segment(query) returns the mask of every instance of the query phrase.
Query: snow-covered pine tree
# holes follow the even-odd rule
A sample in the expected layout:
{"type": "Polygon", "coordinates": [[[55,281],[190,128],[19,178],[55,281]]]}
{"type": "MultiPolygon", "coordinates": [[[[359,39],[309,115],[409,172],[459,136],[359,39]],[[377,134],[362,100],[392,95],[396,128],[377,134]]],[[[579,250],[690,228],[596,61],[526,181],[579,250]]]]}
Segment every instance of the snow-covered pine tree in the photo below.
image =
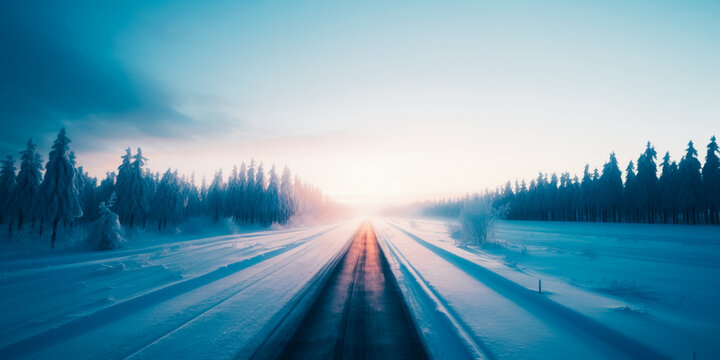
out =
{"type": "Polygon", "coordinates": [[[182,186],[183,201],[186,205],[185,204],[184,214],[185,218],[192,216],[198,215],[201,211],[202,203],[199,190],[196,185],[195,180],[195,175],[193,171],[189,182],[182,182],[181,188],[182,186]]]}
{"type": "MultiPolygon", "coordinates": [[[[16,173],[15,162],[11,155],[7,155],[0,168],[0,223],[6,221],[11,222],[11,215],[12,217],[11,208],[12,197],[16,184],[16,173]]],[[[10,224],[8,229],[12,229],[12,224],[10,224]]]]}
{"type": "Polygon", "coordinates": [[[110,197],[114,192],[116,176],[115,172],[106,172],[106,176],[101,182],[99,186],[96,190],[96,199],[100,201],[105,201],[108,207],[110,197]]]}
{"type": "MultiPolygon", "coordinates": [[[[84,192],[85,190],[82,177],[83,173],[83,169],[77,167],[76,158],[74,151],[70,151],[69,156],[70,162],[73,169],[74,174],[73,178],[75,187],[78,193],[78,205],[82,210],[82,201],[84,197],[84,192]]],[[[70,220],[70,227],[72,227],[76,219],[70,220]]],[[[83,211],[83,216],[85,215],[83,211]]]]}
{"type": "Polygon", "coordinates": [[[249,165],[247,173],[247,180],[246,185],[244,189],[244,202],[245,222],[254,222],[256,219],[256,211],[255,211],[258,198],[257,188],[256,183],[256,169],[255,160],[251,159],[250,165],[249,165]]]}
{"type": "Polygon", "coordinates": [[[599,171],[596,167],[593,171],[592,184],[593,184],[592,189],[592,203],[593,221],[599,221],[599,207],[601,195],[600,186],[600,178],[599,171]]]}
{"type": "Polygon", "coordinates": [[[152,201],[151,211],[158,222],[158,230],[166,229],[168,220],[174,222],[178,220],[181,214],[182,206],[182,192],[177,174],[168,169],[163,175],[158,185],[152,201]]]}
{"type": "Polygon", "coordinates": [[[239,221],[243,222],[247,222],[250,215],[250,213],[248,210],[250,206],[250,185],[249,187],[250,176],[248,168],[244,161],[240,165],[240,173],[239,171],[238,176],[240,191],[240,197],[238,200],[238,217],[239,221]]]}
{"type": "Polygon", "coordinates": [[[718,156],[719,151],[715,136],[713,136],[707,146],[707,151],[705,159],[705,163],[702,169],[703,184],[706,203],[708,223],[713,224],[720,224],[720,160],[718,156]]]}
{"type": "Polygon", "coordinates": [[[603,217],[605,221],[610,221],[614,222],[619,221],[618,216],[618,211],[622,203],[623,189],[622,174],[619,168],[617,159],[614,152],[610,154],[609,160],[603,167],[603,171],[600,180],[601,183],[604,215],[603,217]]]}
{"type": "Polygon", "coordinates": [[[661,167],[661,175],[658,182],[658,187],[660,195],[660,204],[662,211],[662,217],[663,223],[677,223],[678,192],[677,165],[673,160],[671,163],[669,151],[665,153],[661,167]]]}
{"type": "MultiPolygon", "coordinates": [[[[577,222],[580,218],[581,214],[581,201],[580,203],[581,195],[581,186],[580,181],[577,175],[575,175],[572,180],[572,204],[573,202],[572,211],[572,220],[577,222]]],[[[524,179],[521,183],[521,190],[525,192],[526,186],[524,179]]]]}
{"type": "MultiPolygon", "coordinates": [[[[497,193],[498,197],[495,201],[495,205],[499,208],[507,208],[514,200],[515,195],[513,191],[512,184],[510,181],[507,181],[505,185],[502,189],[498,189],[497,193]]],[[[561,198],[565,196],[565,174],[562,174],[561,179],[561,187],[558,191],[558,198],[561,198]]],[[[561,211],[560,207],[561,206],[557,205],[553,207],[560,211],[561,211]]]]}
{"type": "MultiPolygon", "coordinates": [[[[557,204],[559,220],[564,221],[570,220],[570,213],[572,206],[571,199],[572,201],[572,189],[571,176],[569,172],[565,172],[561,174],[560,181],[560,187],[558,191],[558,204],[557,204]]],[[[506,207],[505,212],[509,211],[509,204],[513,203],[516,195],[513,193],[511,183],[508,181],[503,192],[503,198],[506,200],[502,207],[506,207]]]]}
{"type": "Polygon", "coordinates": [[[215,174],[215,175],[209,189],[208,189],[206,205],[207,206],[207,210],[216,222],[219,221],[220,217],[223,213],[224,191],[224,184],[222,172],[222,169],[219,169],[215,174]]]}
{"type": "Polygon", "coordinates": [[[697,158],[697,152],[691,140],[686,150],[686,154],[679,163],[679,176],[680,184],[678,196],[679,200],[679,207],[683,214],[685,223],[692,224],[696,224],[698,212],[699,204],[702,198],[702,180],[700,171],[702,166],[697,158]]]}
{"type": "Polygon", "coordinates": [[[12,196],[12,211],[17,217],[17,228],[21,229],[27,217],[29,217],[31,222],[31,227],[33,226],[36,218],[38,209],[37,204],[39,194],[40,184],[42,180],[42,161],[40,156],[36,151],[37,146],[29,138],[25,150],[21,151],[21,163],[17,178],[17,183],[12,196]]]}
{"type": "Polygon", "coordinates": [[[75,173],[69,157],[69,150],[68,146],[71,141],[66,135],[64,127],[60,132],[52,147],[46,166],[46,171],[44,179],[40,187],[43,198],[44,218],[48,219],[52,224],[52,228],[51,247],[54,247],[57,235],[57,227],[60,222],[68,222],[83,215],[79,202],[78,190],[75,187],[74,177],[75,173]]]}
{"type": "Polygon", "coordinates": [[[136,217],[142,220],[142,225],[144,230],[146,223],[146,218],[149,211],[151,192],[150,185],[145,176],[145,171],[144,167],[147,159],[143,157],[141,148],[137,147],[137,152],[133,157],[133,161],[131,165],[133,202],[135,206],[131,218],[131,228],[132,226],[133,218],[136,217]]]}
{"type": "Polygon", "coordinates": [[[302,214],[307,210],[306,207],[307,202],[305,200],[305,189],[303,185],[302,181],[296,173],[293,183],[293,193],[294,205],[293,203],[294,214],[302,214]]]}
{"type": "Polygon", "coordinates": [[[241,194],[240,183],[238,176],[238,170],[237,166],[233,166],[227,185],[226,196],[225,213],[225,217],[230,217],[238,221],[239,203],[241,194]]]}
{"type": "Polygon", "coordinates": [[[279,221],[279,214],[281,206],[280,197],[280,189],[279,178],[278,178],[275,165],[272,165],[269,174],[268,187],[266,191],[265,202],[265,226],[279,221]]]}
{"type": "Polygon", "coordinates": [[[132,186],[132,157],[131,150],[128,146],[125,153],[122,157],[122,162],[118,169],[117,177],[115,181],[114,192],[116,195],[116,200],[113,207],[114,211],[119,215],[121,223],[129,224],[131,215],[134,206],[132,186]]]}
{"type": "Polygon", "coordinates": [[[263,224],[266,222],[265,215],[262,210],[265,200],[266,192],[265,194],[266,184],[264,166],[262,162],[258,166],[255,177],[254,190],[253,192],[255,195],[254,209],[255,217],[254,221],[263,224]]]}
{"type": "Polygon", "coordinates": [[[242,161],[238,175],[238,197],[236,205],[237,216],[236,220],[241,221],[247,221],[247,213],[246,209],[247,197],[247,165],[242,161]]]}
{"type": "Polygon", "coordinates": [[[114,208],[117,214],[120,216],[121,222],[127,224],[131,229],[134,225],[136,220],[141,220],[144,228],[150,204],[150,191],[148,182],[145,176],[144,166],[147,159],[143,157],[140,147],[135,155],[131,154],[130,148],[127,148],[121,165],[118,168],[118,174],[115,186],[115,191],[117,198],[114,208]]]}
{"type": "Polygon", "coordinates": [[[636,184],[636,180],[635,167],[633,161],[631,160],[626,168],[626,175],[624,191],[623,198],[624,196],[624,205],[626,216],[627,221],[636,221],[637,213],[636,194],[635,190],[636,184]]]}
{"type": "Polygon", "coordinates": [[[653,146],[648,141],[645,152],[639,157],[637,165],[637,175],[636,177],[638,186],[635,189],[636,194],[635,199],[639,208],[640,214],[638,221],[652,223],[654,222],[654,210],[657,199],[657,187],[658,183],[656,162],[657,154],[653,146]]]}
{"type": "Polygon", "coordinates": [[[293,187],[291,175],[289,168],[286,165],[283,170],[281,181],[280,193],[280,197],[282,206],[281,217],[280,222],[283,224],[287,223],[291,217],[294,211],[294,204],[293,187]]]}
{"type": "Polygon", "coordinates": [[[160,180],[160,174],[157,172],[145,171],[144,173],[143,180],[147,190],[146,196],[148,200],[148,210],[144,217],[143,224],[143,228],[145,228],[145,223],[148,217],[152,216],[151,212],[152,210],[152,201],[154,198],[158,188],[160,180]]]}
{"type": "Polygon", "coordinates": [[[201,183],[201,186],[199,190],[199,194],[200,198],[204,205],[205,201],[206,203],[207,197],[208,189],[206,177],[207,176],[203,175],[201,183]]]}
{"type": "Polygon", "coordinates": [[[586,164],[584,169],[581,187],[582,216],[581,219],[584,221],[591,221],[590,216],[591,207],[592,203],[592,187],[593,187],[591,175],[589,169],[589,164],[586,164]]]}
{"type": "Polygon", "coordinates": [[[85,222],[92,222],[98,218],[99,214],[99,210],[98,189],[97,178],[91,176],[81,167],[77,167],[77,175],[80,181],[77,181],[78,185],[82,187],[82,191],[80,191],[81,199],[81,206],[83,210],[83,217],[79,219],[85,222]]]}
{"type": "Polygon", "coordinates": [[[552,221],[556,220],[556,205],[558,185],[558,177],[556,173],[552,173],[551,178],[546,188],[545,193],[543,197],[544,198],[543,202],[546,207],[546,219],[552,221]]]}

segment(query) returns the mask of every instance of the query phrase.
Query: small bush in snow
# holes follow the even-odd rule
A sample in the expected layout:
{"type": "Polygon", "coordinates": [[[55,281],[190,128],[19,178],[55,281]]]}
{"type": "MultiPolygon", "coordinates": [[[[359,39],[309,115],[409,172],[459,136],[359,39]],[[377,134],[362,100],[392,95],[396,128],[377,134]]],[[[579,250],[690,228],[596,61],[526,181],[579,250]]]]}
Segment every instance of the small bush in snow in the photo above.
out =
{"type": "Polygon", "coordinates": [[[89,233],[88,242],[91,244],[95,244],[99,250],[109,250],[118,248],[122,242],[121,231],[121,226],[119,220],[119,216],[110,210],[114,197],[114,195],[106,206],[105,202],[100,202],[100,216],[92,225],[89,233]]]}
{"type": "Polygon", "coordinates": [[[499,212],[493,208],[490,200],[486,198],[481,198],[467,202],[460,212],[459,220],[461,227],[462,233],[459,237],[462,245],[486,245],[492,240],[494,223],[500,216],[499,212]]]}

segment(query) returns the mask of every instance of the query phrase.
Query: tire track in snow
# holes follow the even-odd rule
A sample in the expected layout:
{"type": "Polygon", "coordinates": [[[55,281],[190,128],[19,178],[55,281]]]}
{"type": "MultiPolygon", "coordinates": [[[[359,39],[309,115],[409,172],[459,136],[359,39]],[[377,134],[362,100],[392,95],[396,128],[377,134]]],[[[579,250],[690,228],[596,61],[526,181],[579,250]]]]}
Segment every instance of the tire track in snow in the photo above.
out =
{"type": "MultiPolygon", "coordinates": [[[[72,273],[59,279],[48,280],[47,277],[36,274],[24,275],[9,286],[0,287],[10,295],[1,300],[10,304],[21,304],[35,301],[39,298],[55,298],[52,302],[41,303],[44,307],[32,314],[20,314],[24,317],[15,316],[3,320],[5,326],[0,328],[0,349],[24,337],[28,337],[44,331],[49,327],[60,326],[79,314],[90,313],[112,306],[114,302],[118,302],[165,287],[183,280],[183,275],[177,271],[168,271],[166,264],[155,264],[139,265],[145,260],[133,258],[129,261],[139,264],[138,268],[125,269],[126,262],[103,262],[82,265],[87,269],[77,273],[72,273]],[[105,274],[98,270],[98,265],[105,267],[106,263],[111,263],[111,273],[105,274]],[[59,281],[65,283],[63,287],[53,287],[52,283],[59,281]],[[113,282],[105,285],[107,275],[112,275],[109,279],[113,282]],[[38,325],[48,324],[45,328],[37,329],[38,325]],[[28,276],[32,281],[21,281],[28,276]],[[22,321],[18,319],[33,319],[33,321],[22,321]]],[[[205,259],[186,268],[184,273],[191,269],[209,265],[224,257],[230,258],[241,253],[248,257],[267,249],[257,250],[253,244],[226,254],[205,259]]],[[[185,257],[197,258],[197,252],[184,252],[185,257]]],[[[207,266],[205,272],[211,267],[207,266]]],[[[196,273],[201,275],[202,271],[196,273]]]]}
{"type": "Polygon", "coordinates": [[[118,303],[93,313],[73,320],[24,339],[18,341],[0,349],[0,358],[7,358],[25,356],[41,349],[46,348],[77,336],[91,330],[108,324],[118,320],[125,316],[178,296],[234,274],[242,270],[289,251],[321,236],[339,227],[338,225],[301,239],[301,240],[273,250],[233,263],[220,267],[208,273],[161,288],[118,303]]]}
{"type": "MultiPolygon", "coordinates": [[[[330,278],[345,257],[352,243],[352,241],[357,235],[359,230],[356,230],[337,254],[330,259],[316,274],[305,289],[293,297],[286,312],[279,316],[278,320],[272,323],[272,327],[268,334],[249,358],[258,360],[262,359],[277,358],[281,350],[285,348],[291,337],[297,329],[306,314],[319,295],[321,290],[325,287],[330,278]]],[[[236,354],[235,359],[243,358],[242,354],[236,354]]]]}
{"type": "MultiPolygon", "coordinates": [[[[57,288],[49,286],[45,283],[57,281],[57,271],[62,269],[62,282],[66,284],[78,282],[84,283],[83,287],[96,279],[100,279],[102,275],[97,267],[116,263],[120,266],[130,263],[134,274],[143,275],[136,270],[150,269],[156,267],[167,268],[179,265],[185,274],[193,269],[205,267],[209,269],[213,262],[239,254],[246,256],[277,248],[277,243],[284,245],[290,242],[298,241],[304,233],[314,233],[304,229],[289,236],[277,237],[265,234],[259,239],[255,240],[258,236],[252,236],[247,239],[238,239],[236,235],[232,235],[232,239],[224,240],[200,246],[164,246],[147,248],[143,250],[150,250],[131,255],[116,256],[110,252],[102,252],[105,258],[82,262],[66,266],[52,266],[30,271],[18,270],[19,274],[15,273],[4,273],[0,280],[0,292],[4,291],[15,297],[11,301],[17,303],[71,292],[75,293],[78,289],[74,287],[57,288]],[[50,280],[43,274],[51,272],[55,280],[50,280]],[[267,244],[258,244],[265,238],[267,244]],[[240,249],[233,245],[243,244],[240,249]],[[189,266],[182,266],[189,262],[189,266]]],[[[128,295],[132,295],[153,290],[161,286],[153,286],[148,288],[138,289],[128,295]]],[[[200,241],[204,242],[208,240],[191,240],[193,242],[200,241]]],[[[124,271],[118,275],[127,276],[124,271]]],[[[10,298],[5,296],[2,300],[6,301],[10,298]]],[[[195,274],[201,274],[207,270],[201,271],[195,274]]],[[[124,282],[132,282],[131,278],[124,282]]],[[[315,234],[320,229],[315,229],[315,234]]],[[[179,278],[173,282],[183,279],[179,278]]],[[[180,277],[180,273],[175,276],[180,277]]]]}
{"type": "Polygon", "coordinates": [[[399,250],[387,237],[382,231],[376,230],[376,232],[382,240],[382,243],[386,245],[391,255],[398,261],[400,270],[404,276],[410,279],[414,279],[414,283],[418,285],[419,289],[418,293],[427,297],[419,300],[429,303],[436,308],[438,313],[442,315],[442,320],[446,321],[451,328],[456,331],[459,338],[453,340],[461,344],[468,349],[468,358],[493,360],[496,358],[487,346],[480,339],[473,335],[471,328],[462,319],[432,287],[399,250]]]}
{"type": "MultiPolygon", "coordinates": [[[[304,241],[308,234],[314,234],[335,229],[339,225],[289,231],[284,231],[280,237],[265,233],[260,237],[254,235],[245,240],[238,240],[237,235],[222,236],[222,238],[232,237],[215,243],[206,239],[195,240],[192,242],[203,242],[203,246],[183,245],[162,246],[160,251],[152,247],[154,252],[130,256],[112,257],[107,261],[95,260],[74,265],[44,268],[39,273],[33,269],[30,274],[13,275],[18,276],[9,286],[0,286],[11,295],[15,294],[20,297],[9,301],[7,297],[1,299],[17,304],[33,301],[39,297],[47,298],[60,296],[61,302],[53,301],[50,308],[7,322],[0,332],[0,349],[22,340],[42,333],[51,328],[61,326],[73,320],[101,310],[130,299],[168,286],[183,281],[183,275],[192,269],[203,268],[192,275],[195,277],[223,264],[218,260],[224,258],[232,259],[232,255],[241,254],[247,258],[259,253],[277,249],[292,243],[304,241]],[[45,273],[63,268],[71,272],[62,278],[63,284],[70,284],[82,280],[83,284],[98,282],[97,266],[116,262],[124,268],[124,262],[131,261],[138,264],[157,260],[162,263],[127,272],[123,270],[113,277],[113,284],[118,284],[110,294],[106,294],[108,287],[67,286],[59,288],[45,285],[47,281],[45,273]],[[137,277],[148,276],[151,269],[167,269],[175,264],[183,265],[181,260],[201,260],[180,272],[174,271],[161,278],[156,278],[149,282],[136,282],[137,277]],[[261,240],[267,237],[265,247],[258,247],[257,241],[261,240]],[[236,250],[231,245],[235,243],[249,245],[236,250]],[[76,294],[71,298],[62,297],[68,293],[76,294]],[[19,281],[27,277],[33,281],[19,281]],[[28,318],[34,321],[21,321],[28,318]],[[148,261],[147,256],[154,257],[148,261]]],[[[211,237],[216,240],[221,237],[211,237]]]]}
{"type": "MultiPolygon", "coordinates": [[[[127,355],[122,357],[126,359],[130,358],[156,343],[159,342],[192,323],[213,309],[219,306],[250,287],[290,265],[290,261],[278,263],[275,267],[264,270],[263,274],[234,290],[228,295],[224,296],[198,312],[194,314],[190,317],[185,319],[179,324],[169,331],[167,331],[142,345],[138,346],[127,355]]],[[[316,244],[313,242],[304,247],[299,249],[298,253],[294,254],[294,259],[305,255],[313,249],[316,244]]],[[[321,234],[318,238],[326,234],[329,230],[321,234]]]]}
{"type": "Polygon", "coordinates": [[[138,248],[117,250],[110,252],[86,252],[76,253],[70,252],[8,260],[0,260],[0,271],[5,273],[40,269],[45,270],[57,267],[72,266],[83,264],[101,263],[114,260],[118,261],[138,255],[150,254],[175,248],[182,249],[192,247],[192,251],[210,247],[215,247],[246,239],[252,239],[285,234],[310,232],[317,229],[292,229],[278,232],[260,232],[245,234],[236,234],[215,236],[206,238],[183,240],[138,248]]]}
{"type": "Polygon", "coordinates": [[[666,355],[607,326],[589,317],[556,302],[516,283],[476,263],[426,241],[392,222],[387,221],[387,223],[400,231],[419,244],[430,250],[438,256],[487,286],[492,290],[535,315],[541,315],[556,322],[565,324],[577,329],[589,337],[600,341],[633,358],[644,359],[650,358],[655,359],[670,359],[666,355]]]}

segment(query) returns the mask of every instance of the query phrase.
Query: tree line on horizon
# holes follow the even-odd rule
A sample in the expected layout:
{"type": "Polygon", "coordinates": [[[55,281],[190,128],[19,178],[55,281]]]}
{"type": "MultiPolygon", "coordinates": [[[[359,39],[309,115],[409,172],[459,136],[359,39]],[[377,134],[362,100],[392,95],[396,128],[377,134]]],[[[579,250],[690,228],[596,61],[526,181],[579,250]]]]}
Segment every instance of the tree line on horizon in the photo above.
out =
{"type": "Polygon", "coordinates": [[[477,194],[458,199],[448,199],[421,204],[422,214],[433,216],[458,217],[465,205],[480,198],[489,198],[495,209],[507,219],[520,220],[600,222],[620,222],[682,224],[720,224],[720,165],[718,145],[714,135],[707,146],[704,165],[698,158],[698,153],[692,141],[688,143],[685,153],[678,163],[671,160],[669,152],[666,152],[659,165],[655,148],[648,142],[645,150],[636,161],[630,161],[623,172],[614,153],[610,154],[609,158],[600,171],[596,168],[591,171],[589,165],[585,166],[582,177],[572,176],[568,172],[547,174],[542,172],[528,183],[524,180],[506,183],[504,187],[481,194],[477,194]]]}
{"type": "Polygon", "coordinates": [[[55,140],[44,168],[42,158],[32,140],[28,141],[25,150],[21,151],[19,169],[10,154],[0,165],[0,224],[7,225],[8,234],[29,227],[31,232],[41,237],[44,231],[51,231],[51,247],[55,244],[59,226],[66,227],[103,221],[112,229],[113,221],[130,228],[145,228],[151,221],[158,230],[167,229],[168,223],[176,225],[193,217],[206,216],[216,220],[230,218],[240,223],[252,223],[267,226],[274,224],[287,224],[294,216],[329,216],[335,204],[326,199],[319,189],[292,177],[287,166],[279,176],[274,165],[267,172],[262,163],[258,164],[253,160],[247,165],[243,162],[240,167],[234,167],[226,182],[221,169],[217,171],[208,186],[204,178],[200,187],[195,184],[194,174],[188,177],[169,169],[162,174],[146,169],[147,160],[139,147],[134,155],[128,147],[117,170],[108,172],[101,181],[85,172],[82,166],[77,166],[74,152],[69,149],[70,139],[63,128],[55,140]]]}

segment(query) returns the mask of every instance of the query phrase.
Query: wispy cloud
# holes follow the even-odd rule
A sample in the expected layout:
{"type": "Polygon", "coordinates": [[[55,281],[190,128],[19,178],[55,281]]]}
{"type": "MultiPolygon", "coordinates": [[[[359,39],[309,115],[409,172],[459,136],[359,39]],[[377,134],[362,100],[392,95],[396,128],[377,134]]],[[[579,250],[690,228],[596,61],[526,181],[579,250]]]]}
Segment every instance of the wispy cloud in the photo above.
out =
{"type": "MultiPolygon", "coordinates": [[[[0,58],[0,146],[0,153],[11,153],[17,151],[28,137],[34,137],[45,143],[64,125],[77,138],[83,138],[74,145],[90,150],[105,146],[108,139],[135,138],[139,136],[168,138],[196,135],[200,132],[212,133],[219,130],[217,124],[227,122],[227,118],[216,114],[203,114],[179,110],[174,95],[146,76],[131,71],[118,60],[113,52],[114,32],[118,31],[116,23],[112,23],[105,28],[73,27],[74,18],[67,14],[68,9],[49,3],[40,5],[29,2],[5,2],[0,12],[0,48],[3,54],[0,58]],[[107,35],[92,37],[93,32],[107,35]]],[[[83,6],[74,9],[82,14],[83,6]]]]}

